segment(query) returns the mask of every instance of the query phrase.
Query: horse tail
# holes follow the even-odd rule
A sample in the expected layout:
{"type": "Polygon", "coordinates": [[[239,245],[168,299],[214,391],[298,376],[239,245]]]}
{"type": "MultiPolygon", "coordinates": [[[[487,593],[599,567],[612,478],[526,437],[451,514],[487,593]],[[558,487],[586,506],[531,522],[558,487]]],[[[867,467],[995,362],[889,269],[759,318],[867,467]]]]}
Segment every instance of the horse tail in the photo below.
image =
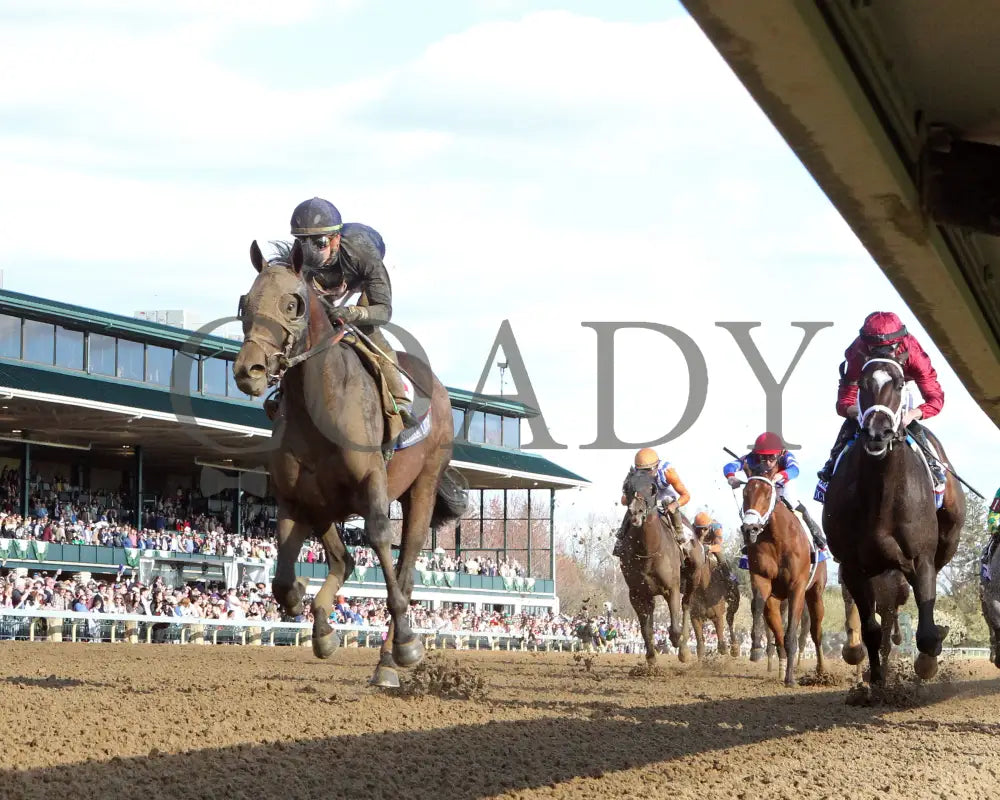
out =
{"type": "Polygon", "coordinates": [[[459,518],[465,513],[468,507],[468,486],[463,476],[455,469],[449,466],[442,473],[437,490],[434,508],[432,513],[431,528],[436,529],[446,523],[459,518]]]}

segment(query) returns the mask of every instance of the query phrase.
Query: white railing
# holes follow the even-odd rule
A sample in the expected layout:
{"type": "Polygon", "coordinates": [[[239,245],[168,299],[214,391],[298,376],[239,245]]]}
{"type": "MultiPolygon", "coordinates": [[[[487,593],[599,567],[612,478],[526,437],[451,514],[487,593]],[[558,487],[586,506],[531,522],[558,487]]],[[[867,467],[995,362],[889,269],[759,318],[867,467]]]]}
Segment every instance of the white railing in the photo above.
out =
{"type": "MultiPolygon", "coordinates": [[[[281,622],[250,619],[236,620],[189,617],[117,614],[46,609],[20,609],[0,608],[0,639],[18,638],[33,641],[69,641],[92,640],[99,635],[101,640],[126,641],[131,643],[161,641],[153,626],[162,626],[161,632],[173,626],[180,629],[165,640],[182,644],[219,644],[220,633],[229,632],[228,643],[265,645],[285,644],[301,646],[311,645],[312,623],[281,622]],[[19,634],[6,632],[8,620],[27,620],[28,632],[19,634]],[[106,631],[103,626],[94,631],[91,623],[110,622],[106,631]],[[278,631],[290,631],[288,640],[278,640],[278,631]],[[51,620],[42,632],[37,624],[40,619],[51,620]],[[123,634],[118,632],[119,625],[124,627],[123,634]]],[[[575,637],[482,631],[414,628],[415,633],[425,638],[425,646],[442,648],[450,645],[456,649],[524,650],[579,650],[581,642],[575,637]]],[[[332,624],[345,646],[380,646],[388,627],[349,624],[332,624]]]]}

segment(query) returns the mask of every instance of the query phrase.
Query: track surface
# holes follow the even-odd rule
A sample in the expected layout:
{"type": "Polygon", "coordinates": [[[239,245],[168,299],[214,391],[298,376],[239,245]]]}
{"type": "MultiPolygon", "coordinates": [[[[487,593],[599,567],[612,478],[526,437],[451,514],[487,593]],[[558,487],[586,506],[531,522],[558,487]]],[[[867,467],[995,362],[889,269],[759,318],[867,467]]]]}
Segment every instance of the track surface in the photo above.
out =
{"type": "Polygon", "coordinates": [[[486,700],[445,700],[435,696],[389,697],[367,686],[375,650],[339,650],[329,662],[318,662],[306,648],[0,643],[0,798],[338,798],[630,797],[653,798],[959,798],[988,796],[1000,780],[1000,673],[985,661],[944,663],[939,678],[910,692],[903,706],[854,706],[844,703],[851,683],[846,665],[835,661],[836,685],[786,689],[760,664],[718,658],[698,667],[663,658],[660,677],[631,677],[638,657],[597,655],[589,669],[570,654],[429,652],[430,663],[458,660],[486,682],[486,700]]]}

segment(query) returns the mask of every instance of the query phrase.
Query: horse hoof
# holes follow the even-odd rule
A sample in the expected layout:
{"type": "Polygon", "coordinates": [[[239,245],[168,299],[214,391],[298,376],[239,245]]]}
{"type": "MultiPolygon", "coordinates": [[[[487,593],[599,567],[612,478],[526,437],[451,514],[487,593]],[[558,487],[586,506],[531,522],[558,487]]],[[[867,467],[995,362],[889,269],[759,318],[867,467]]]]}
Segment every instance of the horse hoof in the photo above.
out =
{"type": "Polygon", "coordinates": [[[416,665],[422,660],[424,653],[424,646],[417,636],[405,643],[396,640],[393,643],[392,653],[394,662],[401,667],[411,667],[416,665]]]}
{"type": "Polygon", "coordinates": [[[733,658],[738,658],[740,653],[739,644],[733,643],[730,648],[729,655],[733,658]]]}
{"type": "Polygon", "coordinates": [[[761,660],[764,656],[763,650],[760,648],[751,648],[749,660],[752,662],[757,662],[761,660]]]}
{"type": "Polygon", "coordinates": [[[340,644],[339,637],[335,630],[327,634],[314,634],[312,642],[313,651],[315,656],[320,659],[325,659],[330,657],[338,648],[340,644]]]}
{"type": "Polygon", "coordinates": [[[938,666],[936,657],[921,653],[916,658],[914,664],[914,670],[918,677],[924,680],[928,680],[934,677],[938,670],[938,666]]]}
{"type": "Polygon", "coordinates": [[[793,677],[785,677],[784,683],[786,687],[792,688],[797,686],[797,680],[793,677]]]}
{"type": "Polygon", "coordinates": [[[686,649],[678,649],[678,660],[682,663],[686,663],[689,659],[689,651],[686,649]]]}
{"type": "Polygon", "coordinates": [[[399,688],[400,684],[398,673],[394,668],[380,664],[376,669],[370,682],[371,685],[384,688],[399,688]]]}
{"type": "Polygon", "coordinates": [[[842,656],[844,661],[849,665],[856,666],[862,662],[865,656],[865,652],[862,645],[845,645],[842,650],[842,656]]]}

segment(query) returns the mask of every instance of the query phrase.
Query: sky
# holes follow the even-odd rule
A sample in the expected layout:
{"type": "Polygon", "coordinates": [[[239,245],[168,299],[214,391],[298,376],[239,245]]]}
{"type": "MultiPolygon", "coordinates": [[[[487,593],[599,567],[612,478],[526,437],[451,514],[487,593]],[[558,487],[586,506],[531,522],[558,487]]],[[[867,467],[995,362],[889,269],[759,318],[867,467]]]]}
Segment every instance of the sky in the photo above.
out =
{"type": "MultiPolygon", "coordinates": [[[[693,497],[685,512],[712,509],[729,530],[737,524],[736,502],[722,475],[726,447],[742,452],[765,427],[764,393],[736,343],[719,322],[758,322],[753,339],[776,378],[784,374],[803,337],[795,322],[824,322],[789,378],[783,396],[783,428],[803,467],[798,491],[818,520],[812,489],[842,421],[834,412],[839,362],[868,312],[895,310],[932,356],[947,398],[943,412],[929,424],[942,439],[959,474],[992,498],[1000,433],[982,412],[861,244],[704,35],[677,2],[529,2],[518,0],[439,0],[430,6],[385,0],[286,0],[131,2],[124,0],[0,2],[0,213],[4,288],[124,314],[141,309],[186,309],[206,321],[233,314],[253,275],[249,244],[287,237],[292,208],[313,195],[334,201],[346,220],[364,222],[382,232],[394,294],[393,320],[418,338],[445,385],[474,390],[501,324],[509,320],[549,431],[567,449],[542,453],[593,482],[590,487],[558,493],[557,519],[574,522],[593,512],[621,518],[620,486],[636,448],[585,449],[597,435],[597,334],[582,322],[654,322],[683,331],[704,357],[709,379],[705,407],[689,430],[656,450],[675,465],[693,497]]],[[[617,335],[613,378],[616,434],[627,443],[660,438],[676,425],[688,400],[688,368],[676,345],[652,330],[625,330],[617,335]]],[[[500,390],[495,367],[485,391],[500,390]]]]}

